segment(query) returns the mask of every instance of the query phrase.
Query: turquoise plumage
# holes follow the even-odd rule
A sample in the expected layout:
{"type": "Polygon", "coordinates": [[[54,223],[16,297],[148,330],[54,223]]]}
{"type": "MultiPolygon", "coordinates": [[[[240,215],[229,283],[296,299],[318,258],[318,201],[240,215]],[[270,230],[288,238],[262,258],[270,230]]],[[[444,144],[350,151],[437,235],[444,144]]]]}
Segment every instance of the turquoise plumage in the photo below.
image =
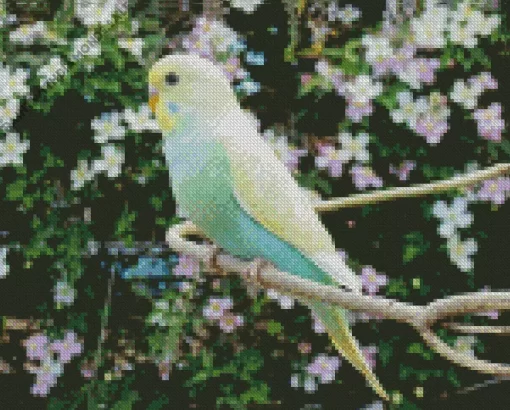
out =
{"type": "MultiPolygon", "coordinates": [[[[218,245],[235,256],[247,259],[261,258],[272,263],[280,270],[324,284],[344,286],[357,294],[361,292],[360,281],[336,252],[332,239],[313,210],[310,195],[300,188],[271,148],[260,136],[255,119],[240,108],[229,82],[218,67],[207,60],[196,56],[177,55],[166,57],[154,65],[149,75],[150,101],[164,135],[164,152],[171,178],[173,192],[180,211],[218,245]]],[[[322,303],[304,300],[324,326],[336,348],[360,371],[379,395],[387,400],[387,395],[368,365],[351,333],[343,310],[322,303]]]]}

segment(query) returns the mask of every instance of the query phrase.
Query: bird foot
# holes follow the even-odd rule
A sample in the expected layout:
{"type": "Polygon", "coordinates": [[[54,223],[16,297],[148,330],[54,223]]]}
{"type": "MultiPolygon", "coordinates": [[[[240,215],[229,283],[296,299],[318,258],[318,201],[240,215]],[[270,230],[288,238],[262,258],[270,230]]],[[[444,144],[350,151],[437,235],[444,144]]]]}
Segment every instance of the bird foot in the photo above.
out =
{"type": "Polygon", "coordinates": [[[206,272],[220,274],[224,271],[221,267],[218,262],[218,256],[220,252],[220,248],[219,247],[215,245],[211,245],[211,255],[209,259],[204,263],[204,268],[206,272]]]}
{"type": "Polygon", "coordinates": [[[261,284],[260,275],[263,268],[269,264],[268,262],[260,258],[256,258],[250,262],[249,266],[241,275],[244,281],[246,287],[247,293],[252,299],[256,299],[259,291],[262,287],[261,284]]]}

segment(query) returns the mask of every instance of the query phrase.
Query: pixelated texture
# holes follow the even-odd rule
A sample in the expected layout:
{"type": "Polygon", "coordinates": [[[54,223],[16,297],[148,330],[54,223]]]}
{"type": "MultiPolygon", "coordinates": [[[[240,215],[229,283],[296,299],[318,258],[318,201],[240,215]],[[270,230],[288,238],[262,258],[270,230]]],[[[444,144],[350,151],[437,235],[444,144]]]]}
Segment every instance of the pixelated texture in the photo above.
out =
{"type": "MultiPolygon", "coordinates": [[[[510,174],[501,173],[463,188],[435,190],[420,196],[391,195],[383,200],[318,212],[313,205],[319,201],[443,181],[510,161],[508,130],[509,61],[508,0],[457,1],[209,0],[0,0],[0,318],[0,409],[164,409],[169,408],[404,409],[509,407],[508,382],[451,363],[425,344],[412,327],[369,313],[338,310],[250,282],[245,272],[227,274],[216,265],[171,249],[164,239],[168,229],[190,219],[208,238],[190,237],[197,244],[215,243],[225,252],[250,262],[254,272],[267,260],[282,271],[375,298],[386,297],[422,306],[448,295],[510,288],[509,218],[510,174]],[[390,399],[385,402],[364,379],[372,371],[390,399]],[[356,354],[340,354],[347,344],[349,330],[360,344],[356,354]],[[164,57],[176,54],[195,56],[178,66],[164,57]],[[366,368],[359,373],[351,363],[357,353],[366,368]]],[[[460,334],[439,323],[433,330],[457,351],[496,362],[510,363],[506,336],[460,334]]],[[[504,324],[507,312],[493,310],[454,317],[456,323],[483,325],[504,324]]]]}

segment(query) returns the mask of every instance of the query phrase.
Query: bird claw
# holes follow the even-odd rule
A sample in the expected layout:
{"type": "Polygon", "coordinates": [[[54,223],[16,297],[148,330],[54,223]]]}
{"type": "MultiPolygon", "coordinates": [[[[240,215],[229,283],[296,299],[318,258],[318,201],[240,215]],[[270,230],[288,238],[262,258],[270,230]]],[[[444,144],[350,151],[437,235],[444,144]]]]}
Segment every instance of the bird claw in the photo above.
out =
{"type": "Polygon", "coordinates": [[[218,256],[220,252],[220,248],[219,247],[215,245],[211,245],[211,255],[209,259],[204,264],[204,269],[208,272],[215,273],[219,273],[223,272],[223,270],[219,264],[218,261],[218,256]]]}
{"type": "Polygon", "coordinates": [[[256,258],[250,262],[249,267],[242,273],[241,277],[243,278],[246,288],[248,296],[253,299],[257,298],[259,290],[263,287],[261,285],[260,274],[261,270],[269,263],[261,258],[256,258]]]}

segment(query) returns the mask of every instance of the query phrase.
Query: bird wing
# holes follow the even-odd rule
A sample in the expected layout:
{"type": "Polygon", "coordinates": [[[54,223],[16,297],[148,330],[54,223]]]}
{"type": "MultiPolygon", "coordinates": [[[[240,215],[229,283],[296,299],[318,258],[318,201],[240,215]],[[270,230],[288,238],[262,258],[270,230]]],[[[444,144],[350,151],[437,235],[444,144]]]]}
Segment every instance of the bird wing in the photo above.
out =
{"type": "MultiPolygon", "coordinates": [[[[267,142],[263,140],[251,118],[245,114],[234,113],[223,120],[217,128],[218,135],[224,136],[223,143],[228,153],[235,196],[242,208],[257,222],[280,239],[292,245],[339,284],[344,285],[359,293],[362,289],[359,280],[336,252],[332,238],[320,221],[314,209],[310,196],[301,189],[283,163],[279,160],[274,151],[267,142]]],[[[388,399],[387,394],[365,359],[356,340],[352,335],[343,310],[320,302],[305,301],[323,324],[335,347],[341,353],[361,372],[372,387],[383,399],[388,399]]]]}
{"type": "Polygon", "coordinates": [[[231,164],[231,171],[236,198],[245,211],[272,233],[295,247],[331,276],[339,283],[359,291],[360,287],[359,281],[336,251],[333,240],[315,212],[310,194],[300,187],[282,161],[278,158],[270,145],[262,138],[251,116],[241,110],[225,117],[217,127],[216,132],[221,136],[231,164]]]}

